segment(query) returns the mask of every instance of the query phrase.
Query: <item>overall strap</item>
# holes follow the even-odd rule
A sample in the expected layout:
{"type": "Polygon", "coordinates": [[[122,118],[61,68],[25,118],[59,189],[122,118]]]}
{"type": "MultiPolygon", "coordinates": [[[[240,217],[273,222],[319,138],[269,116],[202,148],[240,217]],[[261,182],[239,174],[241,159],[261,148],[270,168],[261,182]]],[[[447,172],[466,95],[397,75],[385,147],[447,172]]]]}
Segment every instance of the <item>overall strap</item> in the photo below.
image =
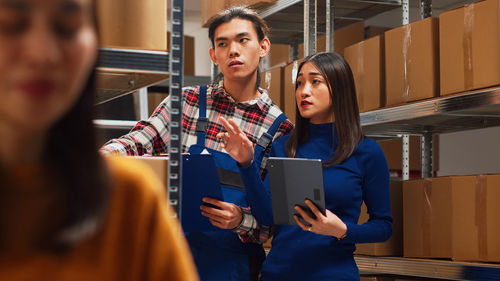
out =
{"type": "Polygon", "coordinates": [[[283,113],[281,113],[274,121],[272,125],[270,127],[267,132],[263,133],[261,137],[258,139],[257,144],[255,147],[254,154],[254,159],[256,159],[260,164],[263,158],[265,150],[272,141],[274,136],[276,133],[282,122],[284,122],[287,118],[287,116],[283,113]]]}
{"type": "Polygon", "coordinates": [[[207,86],[200,86],[199,95],[199,116],[196,124],[197,140],[197,144],[200,145],[204,146],[205,142],[206,130],[208,123],[206,116],[207,93],[207,86]]]}

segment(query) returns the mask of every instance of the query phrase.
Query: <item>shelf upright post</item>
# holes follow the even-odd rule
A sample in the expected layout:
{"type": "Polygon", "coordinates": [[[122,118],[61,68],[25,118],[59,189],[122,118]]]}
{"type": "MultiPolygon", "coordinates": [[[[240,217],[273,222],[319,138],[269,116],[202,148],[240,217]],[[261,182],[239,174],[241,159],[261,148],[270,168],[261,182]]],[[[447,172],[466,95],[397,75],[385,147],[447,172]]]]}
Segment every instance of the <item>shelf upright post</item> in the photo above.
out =
{"type": "Polygon", "coordinates": [[[403,164],[402,171],[402,179],[405,180],[409,180],[409,162],[410,146],[409,144],[410,140],[410,136],[408,134],[404,134],[403,136],[402,134],[402,166],[403,164]]]}
{"type": "Polygon", "coordinates": [[[403,0],[401,1],[402,9],[402,25],[410,24],[409,23],[409,0],[403,0]]]}
{"type": "Polygon", "coordinates": [[[427,18],[432,16],[432,0],[421,0],[420,3],[420,11],[421,17],[422,19],[427,18]]]}
{"type": "Polygon", "coordinates": [[[432,177],[433,175],[433,134],[431,133],[426,133],[421,136],[421,177],[424,178],[432,177]]]}
{"type": "Polygon", "coordinates": [[[307,56],[316,53],[317,29],[317,0],[304,0],[304,56],[307,56]]]}
{"type": "Polygon", "coordinates": [[[290,45],[290,61],[294,61],[299,59],[299,43],[297,41],[293,41],[290,45]]]}
{"type": "Polygon", "coordinates": [[[168,171],[168,191],[169,201],[176,213],[179,219],[181,218],[182,178],[182,94],[184,66],[183,68],[184,54],[183,49],[184,41],[183,23],[184,21],[184,0],[170,0],[171,6],[171,39],[169,67],[170,75],[170,82],[169,89],[171,105],[171,110],[169,111],[170,125],[170,135],[168,149],[169,156],[168,171]]]}
{"type": "Polygon", "coordinates": [[[334,52],[334,0],[326,0],[326,51],[329,52],[334,52]]]}
{"type": "MultiPolygon", "coordinates": [[[[409,144],[410,138],[408,134],[404,134],[403,136],[402,134],[402,166],[403,164],[402,171],[402,179],[404,180],[408,180],[409,178],[409,151],[410,147],[409,144]]],[[[402,0],[401,5],[402,3],[402,25],[406,25],[409,24],[409,0],[402,0]]]]}
{"type": "MultiPolygon", "coordinates": [[[[421,137],[421,177],[424,178],[432,177],[433,175],[433,133],[424,133],[421,137]]],[[[432,0],[420,0],[420,15],[422,19],[432,16],[432,0]]]]}
{"type": "Polygon", "coordinates": [[[147,120],[149,116],[148,99],[148,91],[147,87],[145,87],[138,90],[139,98],[138,106],[139,108],[139,116],[140,120],[147,120]]]}

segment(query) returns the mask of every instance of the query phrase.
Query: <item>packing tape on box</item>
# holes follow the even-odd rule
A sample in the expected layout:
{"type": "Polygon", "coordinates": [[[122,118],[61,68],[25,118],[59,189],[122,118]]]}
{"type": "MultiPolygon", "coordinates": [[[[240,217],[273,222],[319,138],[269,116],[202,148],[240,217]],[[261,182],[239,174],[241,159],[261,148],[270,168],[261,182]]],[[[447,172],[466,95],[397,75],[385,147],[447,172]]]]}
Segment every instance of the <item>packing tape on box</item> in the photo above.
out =
{"type": "Polygon", "coordinates": [[[292,74],[292,84],[295,86],[297,76],[298,68],[299,64],[298,61],[294,61],[293,63],[292,74]]]}
{"type": "Polygon", "coordinates": [[[357,44],[357,52],[358,56],[357,67],[357,83],[360,87],[357,88],[357,95],[359,103],[358,106],[359,109],[364,111],[365,106],[364,101],[364,95],[366,94],[364,90],[364,81],[365,72],[364,68],[365,44],[364,42],[361,42],[357,44]]]}
{"type": "Polygon", "coordinates": [[[403,98],[405,102],[409,102],[410,89],[410,85],[409,80],[411,68],[411,61],[410,57],[408,53],[410,48],[411,42],[411,26],[412,25],[408,24],[403,26],[403,43],[402,47],[403,61],[403,72],[404,78],[403,76],[404,81],[403,98]]]}
{"type": "Polygon", "coordinates": [[[464,55],[463,53],[464,61],[464,86],[466,90],[473,88],[473,76],[472,45],[472,33],[474,22],[474,4],[464,5],[464,24],[463,41],[463,45],[464,55]]]}
{"type": "Polygon", "coordinates": [[[432,178],[424,178],[424,203],[422,215],[422,240],[423,256],[431,256],[431,232],[432,210],[431,198],[432,192],[432,178]]]}
{"type": "Polygon", "coordinates": [[[269,93],[267,94],[271,94],[269,92],[271,85],[272,73],[269,71],[265,73],[265,79],[264,84],[265,90],[269,93]]]}
{"type": "Polygon", "coordinates": [[[476,175],[475,196],[475,223],[477,228],[478,234],[478,250],[479,258],[483,260],[487,259],[488,255],[487,242],[487,195],[487,175],[476,175]]]}

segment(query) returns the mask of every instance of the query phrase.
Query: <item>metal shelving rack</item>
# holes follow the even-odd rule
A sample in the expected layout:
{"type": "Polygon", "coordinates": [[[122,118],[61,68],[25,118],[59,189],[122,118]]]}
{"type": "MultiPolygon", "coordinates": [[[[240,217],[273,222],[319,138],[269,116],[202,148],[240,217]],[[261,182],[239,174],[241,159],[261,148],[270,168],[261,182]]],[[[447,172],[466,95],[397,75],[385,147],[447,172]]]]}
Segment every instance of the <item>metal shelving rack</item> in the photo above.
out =
{"type": "MultiPolygon", "coordinates": [[[[422,140],[422,175],[430,178],[432,169],[432,139],[434,134],[453,132],[497,126],[500,126],[500,87],[479,90],[362,113],[360,117],[364,133],[369,136],[382,137],[401,137],[403,141],[403,179],[409,179],[409,135],[420,135],[422,140]]],[[[381,13],[396,8],[402,7],[402,24],[409,24],[409,0],[329,0],[323,1],[311,0],[279,0],[275,3],[259,10],[259,14],[264,17],[272,30],[271,42],[291,45],[293,54],[298,54],[298,43],[304,42],[304,54],[310,54],[316,51],[315,43],[317,34],[326,34],[327,51],[332,51],[334,39],[332,35],[334,28],[340,28],[355,22],[364,20],[381,13]],[[317,10],[326,11],[324,15],[318,16],[317,10]]],[[[361,274],[386,274],[433,278],[449,280],[500,280],[500,264],[470,263],[424,259],[414,259],[395,257],[354,256],[361,274]]],[[[430,17],[432,0],[420,0],[421,18],[430,17]]],[[[298,57],[292,55],[293,60],[298,57]]]]}
{"type": "Polygon", "coordinates": [[[167,52],[126,49],[101,48],[99,51],[99,58],[97,70],[97,89],[96,104],[100,104],[133,92],[139,89],[153,85],[165,80],[169,77],[168,64],[169,66],[169,53],[167,52]]]}

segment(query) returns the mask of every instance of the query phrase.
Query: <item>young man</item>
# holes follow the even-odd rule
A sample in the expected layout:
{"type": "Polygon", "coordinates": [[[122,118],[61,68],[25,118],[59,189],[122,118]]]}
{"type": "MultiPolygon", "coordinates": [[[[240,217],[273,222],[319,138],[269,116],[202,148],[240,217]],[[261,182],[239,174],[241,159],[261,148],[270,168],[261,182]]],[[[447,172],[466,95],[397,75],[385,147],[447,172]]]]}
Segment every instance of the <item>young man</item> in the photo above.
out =
{"type": "MultiPolygon", "coordinates": [[[[223,76],[206,87],[206,116],[208,120],[205,131],[205,139],[201,141],[204,147],[223,153],[222,139],[217,137],[218,132],[224,132],[224,128],[218,118],[233,119],[252,142],[258,144],[262,135],[269,132],[274,122],[283,113],[271,100],[266,92],[258,87],[259,81],[259,60],[266,56],[270,48],[270,42],[267,35],[269,29],[260,16],[250,9],[238,7],[226,10],[213,17],[209,29],[209,36],[213,47],[208,51],[212,60],[219,68],[223,76]]],[[[267,235],[251,231],[258,225],[249,210],[230,203],[209,199],[208,203],[215,205],[220,209],[203,207],[203,214],[210,218],[211,223],[219,228],[234,230],[223,233],[190,233],[186,235],[191,247],[192,253],[202,280],[257,280],[258,273],[264,254],[261,246],[253,243],[242,243],[238,238],[237,233],[251,234],[241,239],[256,241],[251,235],[267,235]]],[[[129,134],[108,142],[100,149],[104,153],[118,153],[131,155],[156,154],[166,154],[168,150],[169,128],[168,112],[170,108],[168,97],[156,109],[152,116],[146,121],[140,121],[129,134]]],[[[197,136],[196,126],[200,111],[200,95],[204,97],[203,87],[185,87],[183,93],[183,122],[182,151],[187,152],[191,146],[200,142],[197,136]]],[[[290,121],[286,120],[279,124],[273,138],[289,133],[293,126],[290,121]]],[[[265,159],[270,143],[265,145],[265,159]]]]}

